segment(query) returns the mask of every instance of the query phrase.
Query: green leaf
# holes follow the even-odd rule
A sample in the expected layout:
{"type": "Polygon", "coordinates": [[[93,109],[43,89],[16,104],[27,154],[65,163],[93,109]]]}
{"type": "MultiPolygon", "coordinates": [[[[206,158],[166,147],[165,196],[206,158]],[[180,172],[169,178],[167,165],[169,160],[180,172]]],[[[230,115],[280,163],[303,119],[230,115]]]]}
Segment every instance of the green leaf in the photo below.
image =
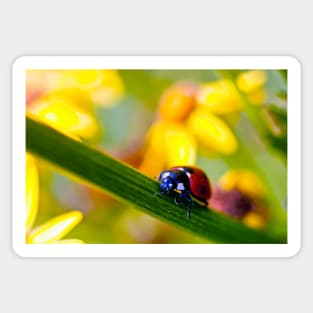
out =
{"type": "Polygon", "coordinates": [[[210,241],[225,243],[286,243],[286,237],[274,238],[268,234],[248,228],[239,221],[196,204],[193,207],[190,220],[186,219],[186,209],[175,205],[172,196],[164,196],[159,194],[159,183],[151,179],[129,166],[84,143],[71,139],[46,125],[27,117],[26,126],[26,142],[27,150],[35,155],[44,159],[66,171],[97,187],[123,202],[131,204],[138,209],[155,217],[198,235],[210,241]]]}

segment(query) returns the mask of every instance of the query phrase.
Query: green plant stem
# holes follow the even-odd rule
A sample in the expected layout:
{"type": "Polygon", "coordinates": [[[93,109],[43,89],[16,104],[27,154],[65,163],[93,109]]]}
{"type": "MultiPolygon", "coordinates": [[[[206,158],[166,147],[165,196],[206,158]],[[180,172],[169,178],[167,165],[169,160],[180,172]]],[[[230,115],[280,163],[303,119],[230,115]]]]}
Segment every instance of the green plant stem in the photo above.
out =
{"type": "Polygon", "coordinates": [[[111,157],[104,153],[81,142],[72,139],[64,135],[42,123],[27,117],[26,126],[26,142],[27,150],[37,156],[42,158],[76,176],[88,183],[97,187],[123,202],[131,204],[142,211],[155,217],[186,230],[190,231],[210,241],[222,243],[285,243],[287,238],[274,238],[267,234],[249,228],[236,220],[196,204],[192,208],[190,221],[186,217],[186,208],[175,205],[172,196],[164,196],[159,194],[159,183],[142,174],[133,168],[111,157]]]}
{"type": "Polygon", "coordinates": [[[284,69],[280,70],[279,71],[279,72],[283,80],[287,83],[288,81],[288,70],[282,70],[284,69]]]}

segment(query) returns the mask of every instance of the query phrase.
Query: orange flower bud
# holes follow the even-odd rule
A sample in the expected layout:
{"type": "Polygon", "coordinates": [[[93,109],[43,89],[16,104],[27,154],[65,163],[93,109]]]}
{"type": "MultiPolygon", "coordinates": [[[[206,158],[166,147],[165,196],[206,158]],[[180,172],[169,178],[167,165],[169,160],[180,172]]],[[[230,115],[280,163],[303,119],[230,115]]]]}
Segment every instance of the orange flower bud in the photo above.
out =
{"type": "Polygon", "coordinates": [[[194,107],[195,103],[195,94],[196,88],[194,84],[188,83],[180,83],[173,86],[166,91],[162,97],[160,102],[159,109],[160,116],[165,120],[175,122],[181,121],[185,119],[194,107]]]}

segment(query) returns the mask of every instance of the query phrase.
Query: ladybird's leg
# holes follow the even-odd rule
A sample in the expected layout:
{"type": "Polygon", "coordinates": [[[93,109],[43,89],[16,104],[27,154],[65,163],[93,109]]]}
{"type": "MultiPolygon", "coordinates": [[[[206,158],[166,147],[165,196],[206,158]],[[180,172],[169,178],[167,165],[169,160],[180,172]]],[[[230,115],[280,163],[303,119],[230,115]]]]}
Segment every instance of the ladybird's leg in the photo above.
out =
{"type": "Polygon", "coordinates": [[[186,191],[175,197],[175,204],[180,204],[182,200],[186,200],[188,203],[187,215],[187,219],[190,219],[190,212],[193,205],[193,201],[190,195],[190,192],[188,191],[186,191]]]}
{"type": "Polygon", "coordinates": [[[163,190],[161,190],[159,191],[154,193],[154,195],[158,196],[163,195],[169,194],[163,190]]]}
{"type": "Polygon", "coordinates": [[[191,209],[193,205],[193,200],[190,195],[191,194],[189,194],[185,196],[186,201],[189,203],[187,211],[187,217],[188,221],[190,219],[190,215],[191,209]]]}
{"type": "Polygon", "coordinates": [[[174,201],[176,205],[180,205],[181,204],[183,199],[184,199],[184,195],[182,194],[177,195],[174,199],[174,201]]]}
{"type": "Polygon", "coordinates": [[[183,200],[184,200],[188,197],[189,197],[190,192],[186,191],[183,192],[177,195],[174,199],[174,201],[176,205],[180,205],[182,201],[183,200]]]}

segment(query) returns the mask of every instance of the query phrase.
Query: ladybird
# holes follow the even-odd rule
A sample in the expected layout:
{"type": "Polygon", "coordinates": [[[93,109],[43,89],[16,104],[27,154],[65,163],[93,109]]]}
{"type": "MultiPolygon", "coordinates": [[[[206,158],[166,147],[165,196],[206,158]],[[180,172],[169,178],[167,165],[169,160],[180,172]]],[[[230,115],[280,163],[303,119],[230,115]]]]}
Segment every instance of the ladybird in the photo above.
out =
{"type": "Polygon", "coordinates": [[[193,199],[197,200],[197,201],[206,206],[211,195],[212,191],[209,180],[204,172],[200,169],[196,167],[192,166],[176,166],[161,172],[158,179],[160,183],[161,194],[168,194],[173,191],[178,191],[179,193],[175,198],[175,204],[180,204],[184,199],[188,204],[187,215],[187,219],[190,219],[190,212],[193,205],[193,199]]]}

